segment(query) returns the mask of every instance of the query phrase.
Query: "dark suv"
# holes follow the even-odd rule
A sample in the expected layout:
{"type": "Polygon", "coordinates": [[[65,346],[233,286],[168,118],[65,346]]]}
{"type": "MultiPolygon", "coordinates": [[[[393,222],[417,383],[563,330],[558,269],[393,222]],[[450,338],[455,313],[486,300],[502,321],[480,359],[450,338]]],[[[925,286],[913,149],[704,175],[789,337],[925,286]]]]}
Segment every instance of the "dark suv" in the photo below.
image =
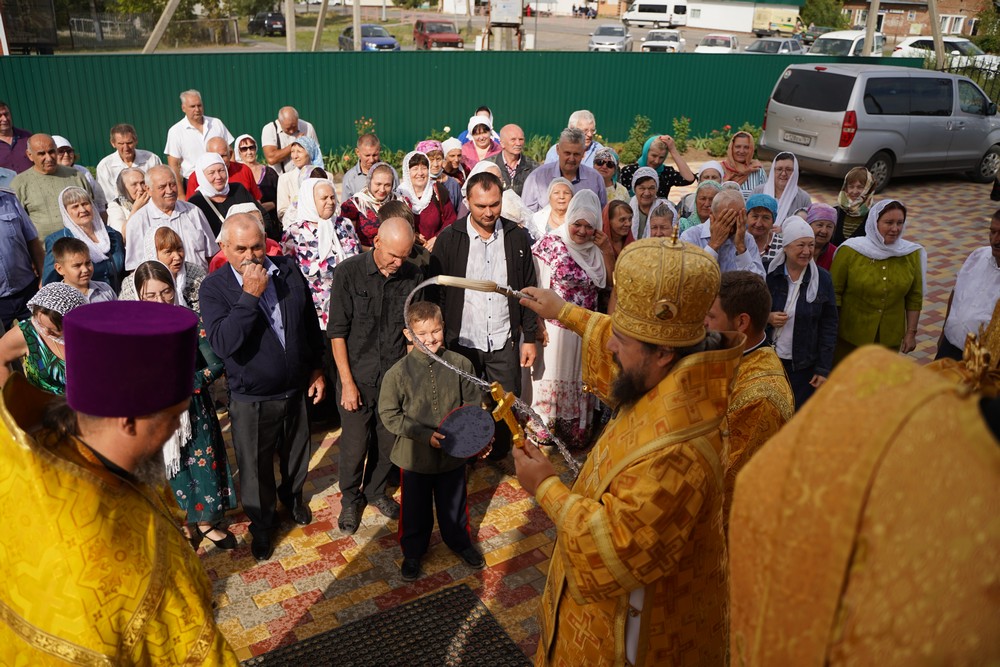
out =
{"type": "Polygon", "coordinates": [[[275,35],[286,36],[286,24],[284,14],[276,12],[260,12],[248,21],[248,30],[251,35],[255,34],[272,36],[275,35]]]}

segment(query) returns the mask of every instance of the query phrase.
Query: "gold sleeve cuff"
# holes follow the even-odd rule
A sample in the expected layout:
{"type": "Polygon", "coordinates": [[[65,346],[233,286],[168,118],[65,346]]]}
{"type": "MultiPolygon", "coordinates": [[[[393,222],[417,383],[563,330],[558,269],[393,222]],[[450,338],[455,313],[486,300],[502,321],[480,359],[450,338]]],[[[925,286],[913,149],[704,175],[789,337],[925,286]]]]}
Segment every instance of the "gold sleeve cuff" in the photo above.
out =
{"type": "Polygon", "coordinates": [[[588,321],[594,313],[593,312],[575,305],[567,301],[561,309],[558,315],[559,322],[583,338],[586,331],[588,321]]]}
{"type": "Polygon", "coordinates": [[[537,503],[544,509],[551,519],[556,520],[570,493],[569,489],[566,487],[556,475],[551,475],[541,482],[536,490],[535,497],[537,503]]]}

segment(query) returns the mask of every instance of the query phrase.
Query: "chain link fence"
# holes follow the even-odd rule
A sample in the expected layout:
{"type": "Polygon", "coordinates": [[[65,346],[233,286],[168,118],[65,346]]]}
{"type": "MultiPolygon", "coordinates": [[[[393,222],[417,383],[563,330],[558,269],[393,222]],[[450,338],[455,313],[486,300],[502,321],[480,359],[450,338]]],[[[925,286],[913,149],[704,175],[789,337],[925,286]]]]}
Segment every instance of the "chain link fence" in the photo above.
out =
{"type": "MultiPolygon", "coordinates": [[[[86,50],[90,49],[105,50],[143,48],[159,17],[157,13],[122,14],[118,13],[71,14],[69,23],[71,46],[74,50],[86,50]]],[[[160,46],[171,48],[208,45],[230,45],[239,44],[239,30],[237,18],[188,20],[171,20],[160,46]]]]}

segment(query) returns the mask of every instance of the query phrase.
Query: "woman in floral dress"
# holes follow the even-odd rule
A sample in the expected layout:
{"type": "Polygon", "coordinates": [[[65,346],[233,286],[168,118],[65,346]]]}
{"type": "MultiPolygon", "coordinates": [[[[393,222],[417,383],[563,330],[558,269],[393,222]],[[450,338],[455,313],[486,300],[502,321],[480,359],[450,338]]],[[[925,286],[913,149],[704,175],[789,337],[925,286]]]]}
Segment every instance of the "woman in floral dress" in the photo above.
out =
{"type": "MultiPolygon", "coordinates": [[[[597,308],[599,290],[603,289],[607,282],[606,258],[599,246],[604,244],[600,201],[591,190],[584,189],[574,195],[567,209],[564,223],[537,242],[532,251],[535,256],[539,287],[552,289],[570,303],[592,310],[597,308]]],[[[548,428],[557,435],[570,447],[583,448],[589,445],[594,411],[598,405],[596,397],[583,391],[582,372],[581,338],[558,322],[545,320],[545,332],[548,342],[532,370],[532,406],[544,419],[548,428]]]]}
{"type": "Polygon", "coordinates": [[[359,243],[352,221],[337,216],[335,194],[331,183],[323,179],[310,178],[303,181],[299,194],[297,220],[288,226],[283,235],[282,250],[285,255],[295,258],[310,288],[314,304],[321,326],[325,330],[328,321],[330,294],[333,282],[333,272],[336,266],[345,259],[359,253],[359,243]]]}

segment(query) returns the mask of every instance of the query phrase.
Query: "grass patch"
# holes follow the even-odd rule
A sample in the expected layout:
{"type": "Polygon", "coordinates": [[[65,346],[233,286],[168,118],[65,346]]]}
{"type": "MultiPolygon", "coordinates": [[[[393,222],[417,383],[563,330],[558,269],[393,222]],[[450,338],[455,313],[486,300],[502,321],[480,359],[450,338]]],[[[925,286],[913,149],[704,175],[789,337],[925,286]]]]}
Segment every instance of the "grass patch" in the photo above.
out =
{"type": "MultiPolygon", "coordinates": [[[[348,14],[344,15],[328,13],[324,25],[321,47],[326,50],[338,50],[338,40],[343,31],[352,24],[352,17],[348,14]]],[[[317,16],[296,16],[296,45],[299,50],[308,50],[311,46],[317,20],[317,16]]],[[[399,43],[402,48],[413,46],[413,26],[409,23],[385,23],[380,25],[388,31],[399,43]]],[[[245,39],[280,45],[286,44],[286,38],[278,36],[270,37],[245,34],[245,39]]]]}

